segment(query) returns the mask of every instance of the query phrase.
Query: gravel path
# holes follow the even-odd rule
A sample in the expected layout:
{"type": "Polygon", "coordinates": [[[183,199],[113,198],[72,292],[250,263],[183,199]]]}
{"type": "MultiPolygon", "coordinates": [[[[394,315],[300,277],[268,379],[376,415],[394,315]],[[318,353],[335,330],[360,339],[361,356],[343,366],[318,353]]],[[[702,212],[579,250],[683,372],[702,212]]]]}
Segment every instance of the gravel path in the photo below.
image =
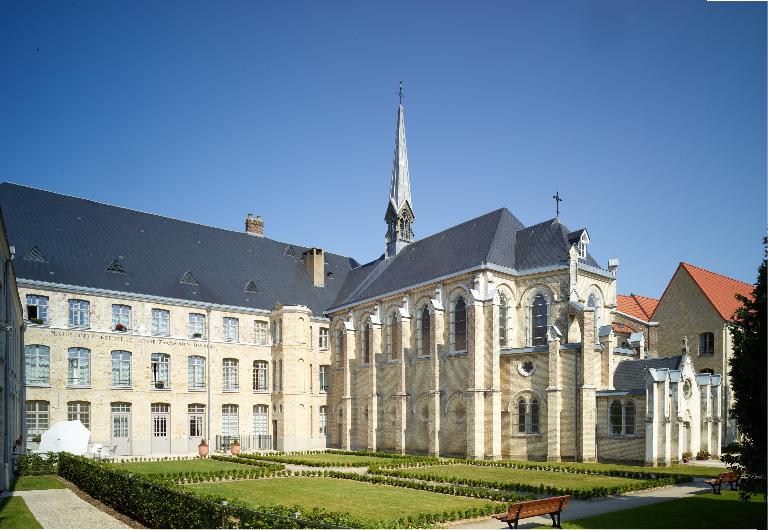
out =
{"type": "Polygon", "coordinates": [[[47,490],[15,491],[12,495],[22,497],[33,515],[44,528],[86,528],[90,529],[103,528],[130,528],[130,527],[94,506],[84,501],[69,489],[51,489],[47,490]]]}
{"type": "MultiPolygon", "coordinates": [[[[622,495],[584,500],[571,500],[562,515],[562,522],[569,521],[615,511],[644,506],[697,494],[706,493],[711,489],[701,482],[701,478],[691,483],[629,493],[622,495]]],[[[448,524],[444,527],[451,528],[508,529],[506,524],[489,517],[474,520],[448,524]]],[[[531,528],[543,525],[551,526],[551,520],[549,516],[526,519],[519,524],[519,528],[531,528]]]]}

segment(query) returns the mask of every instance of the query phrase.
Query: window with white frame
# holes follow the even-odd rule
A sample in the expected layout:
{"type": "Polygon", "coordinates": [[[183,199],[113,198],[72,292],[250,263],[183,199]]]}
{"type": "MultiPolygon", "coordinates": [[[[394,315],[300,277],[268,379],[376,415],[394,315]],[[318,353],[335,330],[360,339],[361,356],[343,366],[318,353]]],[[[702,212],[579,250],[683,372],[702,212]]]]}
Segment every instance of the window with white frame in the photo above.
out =
{"type": "Polygon", "coordinates": [[[68,303],[69,317],[69,325],[73,327],[89,327],[89,310],[90,304],[87,300],[74,299],[70,299],[68,303]]]}
{"type": "Polygon", "coordinates": [[[50,384],[50,349],[48,346],[36,344],[25,345],[25,377],[27,385],[46,385],[50,384]]]}
{"type": "Polygon", "coordinates": [[[320,406],[319,411],[319,432],[322,436],[327,434],[327,406],[320,406]]]}
{"type": "Polygon", "coordinates": [[[205,435],[205,431],[204,427],[205,423],[205,404],[188,404],[188,415],[189,437],[195,438],[198,437],[203,438],[205,435]]]}
{"type": "Polygon", "coordinates": [[[111,361],[112,359],[111,370],[112,377],[111,386],[114,388],[130,388],[132,384],[131,363],[131,353],[127,351],[117,350],[111,352],[111,361]]]}
{"type": "Polygon", "coordinates": [[[239,390],[238,369],[238,360],[233,358],[225,358],[223,361],[223,368],[222,372],[223,376],[223,391],[231,392],[239,390]]]}
{"type": "Polygon", "coordinates": [[[253,434],[259,436],[269,436],[268,421],[268,405],[261,405],[255,405],[253,408],[253,434]]]}
{"type": "Polygon", "coordinates": [[[151,311],[151,331],[152,335],[170,335],[169,326],[170,316],[168,310],[153,308],[151,311]]]}
{"type": "Polygon", "coordinates": [[[390,312],[387,318],[385,336],[385,345],[387,357],[390,360],[396,360],[398,357],[398,350],[399,324],[397,310],[390,312]]]}
{"type": "Polygon", "coordinates": [[[239,319],[231,317],[223,317],[223,339],[226,341],[238,341],[239,337],[239,319]]]}
{"type": "Polygon", "coordinates": [[[73,401],[67,403],[67,421],[73,421],[78,420],[88,429],[90,429],[90,403],[82,401],[73,401]]]}
{"type": "Polygon", "coordinates": [[[77,347],[68,349],[68,377],[67,382],[69,386],[89,386],[91,373],[91,354],[90,350],[86,348],[77,347]]]}
{"type": "Polygon", "coordinates": [[[619,400],[615,400],[611,402],[609,410],[609,431],[611,436],[633,436],[635,433],[635,406],[634,401],[630,400],[623,401],[619,400]]]}
{"type": "Polygon", "coordinates": [[[152,436],[156,438],[164,438],[168,437],[169,433],[168,427],[170,418],[170,405],[166,403],[151,403],[152,425],[152,436]]]}
{"type": "Polygon", "coordinates": [[[48,323],[48,307],[49,299],[48,297],[34,294],[27,294],[26,298],[27,320],[36,324],[43,324],[48,323]]]}
{"type": "Polygon", "coordinates": [[[498,320],[499,338],[499,347],[508,347],[508,328],[509,310],[507,297],[503,294],[499,294],[498,320]]]}
{"type": "Polygon", "coordinates": [[[324,350],[328,349],[328,340],[329,332],[328,328],[323,327],[319,328],[318,345],[319,349],[324,350]]]}
{"type": "Polygon", "coordinates": [[[449,327],[450,352],[462,352],[467,350],[467,319],[466,302],[462,296],[459,296],[450,303],[449,327]]]}
{"type": "Polygon", "coordinates": [[[34,438],[43,434],[49,427],[49,401],[26,401],[26,424],[27,440],[30,441],[34,438]]]}
{"type": "Polygon", "coordinates": [[[518,434],[540,434],[540,404],[538,399],[534,397],[528,401],[523,398],[518,399],[517,412],[518,434]]]}
{"type": "Polygon", "coordinates": [[[221,427],[223,436],[238,436],[239,431],[238,416],[238,405],[234,404],[224,404],[222,406],[221,427]]]}
{"type": "Polygon", "coordinates": [[[253,361],[253,391],[268,391],[268,365],[267,361],[253,361]]]}
{"type": "Polygon", "coordinates": [[[699,348],[698,352],[700,356],[709,355],[714,355],[715,346],[714,345],[714,332],[704,332],[699,335],[699,348]]]}
{"type": "Polygon", "coordinates": [[[431,353],[431,324],[429,306],[425,305],[418,313],[416,323],[417,331],[416,335],[417,343],[417,357],[429,357],[431,353]]]}
{"type": "Polygon", "coordinates": [[[598,297],[593,293],[588,296],[587,306],[594,309],[594,320],[595,340],[598,341],[598,331],[601,325],[601,304],[598,297]]]}
{"type": "Polygon", "coordinates": [[[255,343],[264,345],[268,343],[268,322],[260,320],[254,320],[254,331],[255,343]]]}
{"type": "Polygon", "coordinates": [[[160,389],[166,389],[170,388],[170,357],[168,354],[160,353],[153,353],[151,356],[151,375],[153,387],[160,389]]]}
{"type": "Polygon", "coordinates": [[[321,392],[327,392],[329,388],[330,382],[330,365],[319,365],[319,388],[321,392]]]}
{"type": "Polygon", "coordinates": [[[547,346],[547,331],[549,312],[549,306],[546,297],[540,293],[535,296],[531,307],[530,322],[530,327],[531,331],[530,342],[532,346],[547,346]]]}
{"type": "Polygon", "coordinates": [[[188,388],[191,390],[200,390],[205,389],[206,382],[205,381],[205,365],[206,361],[205,357],[193,355],[195,356],[188,356],[188,388]]]}
{"type": "Polygon", "coordinates": [[[112,304],[112,329],[118,331],[127,331],[131,329],[131,324],[132,310],[131,306],[119,304],[112,304]]]}
{"type": "Polygon", "coordinates": [[[205,338],[205,314],[191,313],[189,315],[189,338],[205,338]]]}

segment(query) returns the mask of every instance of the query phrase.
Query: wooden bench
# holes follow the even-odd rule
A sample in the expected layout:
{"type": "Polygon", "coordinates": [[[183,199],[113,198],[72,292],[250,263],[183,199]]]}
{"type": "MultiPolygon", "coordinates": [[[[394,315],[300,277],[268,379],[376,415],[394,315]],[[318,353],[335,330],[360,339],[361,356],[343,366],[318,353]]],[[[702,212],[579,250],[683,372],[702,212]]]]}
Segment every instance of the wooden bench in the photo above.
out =
{"type": "Polygon", "coordinates": [[[721,494],[721,487],[723,483],[729,484],[731,490],[738,490],[738,482],[740,477],[737,473],[733,472],[728,472],[724,473],[720,473],[718,477],[714,479],[704,480],[704,482],[711,486],[714,494],[721,494]]]}
{"type": "Polygon", "coordinates": [[[517,529],[519,520],[542,515],[549,515],[552,519],[553,527],[561,528],[561,513],[567,506],[570,495],[561,496],[515,503],[511,504],[506,514],[498,515],[494,515],[493,517],[508,524],[509,528],[513,528],[517,529]]]}

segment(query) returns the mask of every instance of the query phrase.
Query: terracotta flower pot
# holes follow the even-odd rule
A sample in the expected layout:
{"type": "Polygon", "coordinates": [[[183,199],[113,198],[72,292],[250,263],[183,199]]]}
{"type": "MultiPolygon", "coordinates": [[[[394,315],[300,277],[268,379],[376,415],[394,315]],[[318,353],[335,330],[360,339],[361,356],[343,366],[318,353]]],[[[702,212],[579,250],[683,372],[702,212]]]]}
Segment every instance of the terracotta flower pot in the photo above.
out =
{"type": "Polygon", "coordinates": [[[209,445],[207,444],[199,444],[198,447],[199,456],[202,458],[206,458],[209,453],[209,445]]]}
{"type": "Polygon", "coordinates": [[[238,455],[240,452],[241,448],[240,444],[233,444],[230,446],[231,454],[234,455],[238,455]]]}

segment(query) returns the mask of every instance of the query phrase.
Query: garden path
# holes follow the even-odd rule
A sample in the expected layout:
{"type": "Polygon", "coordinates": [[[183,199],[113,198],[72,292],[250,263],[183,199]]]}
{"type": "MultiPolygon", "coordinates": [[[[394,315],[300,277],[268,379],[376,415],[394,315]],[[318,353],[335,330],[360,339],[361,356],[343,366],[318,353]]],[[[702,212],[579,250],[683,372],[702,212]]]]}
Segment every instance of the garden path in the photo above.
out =
{"type": "Polygon", "coordinates": [[[43,528],[86,528],[90,529],[101,528],[131,528],[125,524],[83,500],[69,489],[50,489],[44,490],[15,491],[11,495],[23,497],[30,511],[43,528]]]}
{"type": "MultiPolygon", "coordinates": [[[[644,506],[697,494],[710,492],[710,487],[703,483],[704,478],[696,478],[693,482],[685,484],[629,493],[621,495],[584,500],[571,500],[568,506],[563,512],[562,518],[563,522],[621,510],[644,506]]],[[[491,518],[483,518],[468,521],[446,524],[445,528],[480,529],[508,529],[507,525],[491,518]]],[[[549,516],[526,519],[519,524],[519,528],[531,528],[552,524],[549,516]]],[[[642,521],[636,522],[638,528],[644,527],[642,521]]]]}

